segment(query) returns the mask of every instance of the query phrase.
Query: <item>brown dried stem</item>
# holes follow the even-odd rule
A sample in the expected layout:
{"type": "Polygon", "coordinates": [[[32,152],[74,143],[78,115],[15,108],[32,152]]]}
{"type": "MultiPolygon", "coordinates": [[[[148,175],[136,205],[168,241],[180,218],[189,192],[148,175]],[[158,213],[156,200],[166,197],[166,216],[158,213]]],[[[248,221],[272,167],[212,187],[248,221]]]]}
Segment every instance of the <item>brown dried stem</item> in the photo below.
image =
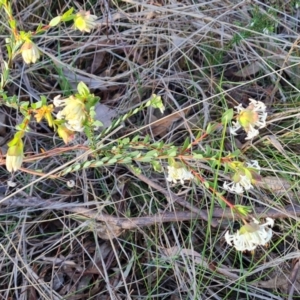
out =
{"type": "MultiPolygon", "coordinates": [[[[196,220],[206,220],[208,217],[202,218],[206,214],[206,210],[200,210],[200,214],[195,212],[187,211],[168,212],[160,213],[149,216],[137,217],[129,218],[113,216],[99,212],[95,210],[80,207],[79,205],[91,205],[95,206],[95,202],[87,203],[70,203],[47,200],[43,200],[36,197],[25,198],[19,198],[11,198],[3,202],[2,205],[12,208],[21,207],[31,207],[35,209],[56,210],[71,212],[80,216],[80,215],[92,220],[105,223],[114,227],[117,227],[122,230],[134,229],[142,227],[149,226],[161,223],[172,222],[196,220]]],[[[274,219],[283,218],[297,218],[300,214],[300,206],[289,205],[279,210],[274,208],[270,209],[258,208],[255,210],[257,215],[262,218],[270,217],[274,219]]],[[[231,209],[225,209],[215,208],[213,214],[213,218],[218,225],[223,219],[227,219],[231,220],[235,219],[239,219],[239,216],[233,215],[231,209]]]]}

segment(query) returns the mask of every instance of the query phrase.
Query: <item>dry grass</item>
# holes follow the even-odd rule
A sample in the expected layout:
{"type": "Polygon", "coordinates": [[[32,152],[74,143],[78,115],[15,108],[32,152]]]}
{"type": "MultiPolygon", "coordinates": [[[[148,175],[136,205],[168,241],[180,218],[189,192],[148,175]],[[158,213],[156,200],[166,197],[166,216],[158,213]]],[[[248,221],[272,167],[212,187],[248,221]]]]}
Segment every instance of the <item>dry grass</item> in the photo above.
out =
{"type": "MultiPolygon", "coordinates": [[[[229,200],[238,204],[249,205],[263,217],[278,212],[272,243],[266,248],[260,248],[254,253],[238,253],[224,242],[224,232],[240,227],[228,214],[222,219],[219,202],[203,185],[170,186],[163,173],[156,173],[146,164],[139,164],[143,176],[138,176],[122,165],[84,169],[53,179],[52,175],[63,169],[72,161],[82,162],[87,159],[86,137],[79,135],[71,145],[65,146],[45,124],[33,124],[25,139],[27,157],[22,170],[10,175],[3,166],[0,171],[2,199],[0,217],[0,295],[1,299],[209,299],[298,299],[300,287],[298,239],[299,189],[299,103],[300,87],[299,56],[300,10],[295,7],[297,1],[198,1],[194,0],[122,1],[90,0],[77,3],[99,17],[99,27],[90,34],[83,34],[64,24],[34,39],[44,56],[38,63],[26,67],[19,56],[14,62],[7,91],[9,95],[17,95],[20,101],[36,101],[44,94],[51,103],[54,96],[75,90],[78,81],[83,81],[109,107],[120,116],[142,103],[154,93],[162,96],[166,109],[164,116],[155,110],[146,109],[128,120],[123,128],[105,139],[105,143],[111,143],[123,137],[150,134],[152,142],[159,141],[181,145],[188,136],[193,141],[198,132],[203,132],[210,122],[219,122],[223,111],[240,103],[247,104],[250,97],[267,103],[269,115],[267,128],[251,143],[245,141],[243,135],[235,138],[215,132],[197,146],[201,149],[210,146],[213,152],[224,142],[225,152],[240,149],[242,159],[257,159],[260,163],[265,181],[256,187],[254,191],[244,196],[227,195],[229,200]],[[66,184],[70,179],[75,181],[75,187],[70,189],[66,184]],[[17,187],[7,187],[7,180],[15,181],[17,187]],[[149,216],[141,222],[135,218],[149,216]],[[210,213],[216,217],[207,222],[210,213]],[[170,219],[161,220],[168,212],[170,219]],[[39,176],[39,170],[46,175],[39,176]]],[[[39,22],[46,23],[53,17],[71,7],[71,2],[59,1],[27,1],[15,1],[14,12],[21,30],[34,30],[39,22]]],[[[18,112],[3,105],[0,131],[3,153],[18,121],[18,112]]],[[[199,164],[194,166],[207,179],[221,183],[226,176],[207,165],[199,164]]],[[[1,38],[9,36],[7,21],[1,14],[1,38]]],[[[5,59],[6,55],[3,38],[0,55],[5,59]]]]}

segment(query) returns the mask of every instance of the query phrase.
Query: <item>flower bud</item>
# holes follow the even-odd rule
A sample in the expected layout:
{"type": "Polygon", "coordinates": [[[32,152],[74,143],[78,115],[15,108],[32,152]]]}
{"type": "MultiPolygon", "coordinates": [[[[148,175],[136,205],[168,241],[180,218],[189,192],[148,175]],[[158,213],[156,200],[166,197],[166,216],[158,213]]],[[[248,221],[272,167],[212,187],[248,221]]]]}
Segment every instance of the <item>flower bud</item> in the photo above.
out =
{"type": "Polygon", "coordinates": [[[9,172],[13,172],[18,170],[21,166],[23,161],[23,144],[22,139],[19,139],[14,145],[10,146],[7,152],[6,159],[6,167],[9,172]]]}
{"type": "Polygon", "coordinates": [[[21,48],[21,52],[23,59],[27,64],[34,63],[40,58],[40,56],[38,48],[32,41],[27,41],[25,42],[24,42],[21,48]]]}

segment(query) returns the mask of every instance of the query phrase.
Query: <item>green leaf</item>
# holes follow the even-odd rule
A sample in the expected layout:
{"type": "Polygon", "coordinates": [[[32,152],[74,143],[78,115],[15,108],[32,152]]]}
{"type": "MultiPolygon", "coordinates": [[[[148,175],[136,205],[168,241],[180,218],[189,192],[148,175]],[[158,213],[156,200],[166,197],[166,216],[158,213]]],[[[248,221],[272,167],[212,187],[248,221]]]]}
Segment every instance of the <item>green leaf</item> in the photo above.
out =
{"type": "Polygon", "coordinates": [[[151,162],[151,164],[153,168],[156,172],[161,172],[163,168],[162,167],[161,163],[157,161],[155,161],[155,160],[151,162]]]}
{"type": "Polygon", "coordinates": [[[91,94],[90,93],[90,92],[88,88],[85,84],[85,83],[81,81],[77,86],[77,88],[78,92],[81,96],[86,97],[91,94]]]}
{"type": "Polygon", "coordinates": [[[9,22],[11,29],[16,29],[16,20],[15,19],[11,19],[10,21],[9,19],[9,22]]]}
{"type": "Polygon", "coordinates": [[[170,157],[169,156],[168,161],[169,166],[175,166],[176,164],[176,162],[174,158],[170,157]]]}
{"type": "Polygon", "coordinates": [[[69,166],[69,167],[64,170],[63,169],[63,174],[67,174],[71,172],[72,170],[72,166],[69,166]]]}
{"type": "Polygon", "coordinates": [[[43,95],[42,94],[40,98],[41,98],[42,105],[47,105],[47,98],[43,95]]]}
{"type": "Polygon", "coordinates": [[[244,167],[245,176],[249,179],[251,180],[252,178],[252,174],[249,169],[245,168],[244,167]]]}
{"type": "Polygon", "coordinates": [[[28,109],[29,103],[28,101],[25,101],[20,103],[20,108],[23,109],[28,109]]]}
{"type": "Polygon", "coordinates": [[[119,141],[120,143],[120,145],[128,145],[130,142],[130,138],[126,137],[128,138],[125,138],[119,141]]]}
{"type": "Polygon", "coordinates": [[[37,109],[41,108],[43,103],[41,102],[43,101],[37,101],[39,102],[32,103],[31,106],[32,109],[37,109]]]}
{"type": "Polygon", "coordinates": [[[226,204],[222,199],[218,198],[218,201],[222,209],[225,209],[226,208],[226,204]]]}
{"type": "Polygon", "coordinates": [[[190,138],[187,137],[185,140],[181,150],[181,152],[183,152],[187,149],[191,147],[190,138]]]}
{"type": "Polygon", "coordinates": [[[81,167],[81,165],[79,164],[75,164],[77,165],[73,166],[72,170],[74,171],[78,171],[81,167]]]}
{"type": "Polygon", "coordinates": [[[143,141],[144,144],[148,144],[150,140],[150,136],[148,135],[146,135],[143,141]]]}
{"type": "Polygon", "coordinates": [[[94,162],[92,161],[88,161],[84,163],[82,168],[87,168],[94,162]]]}
{"type": "Polygon", "coordinates": [[[104,164],[103,161],[96,161],[93,166],[96,167],[104,166],[102,165],[104,164]]]}
{"type": "Polygon", "coordinates": [[[132,158],[130,157],[125,157],[124,159],[123,157],[122,163],[124,164],[128,164],[132,163],[132,158]]]}
{"type": "Polygon", "coordinates": [[[148,156],[152,158],[155,157],[159,156],[158,155],[158,154],[157,150],[150,150],[152,151],[148,151],[145,155],[145,157],[149,157],[148,156]]]}
{"type": "Polygon", "coordinates": [[[206,150],[205,155],[207,156],[211,156],[211,152],[212,152],[211,148],[207,143],[205,146],[205,152],[206,150]]]}
{"type": "Polygon", "coordinates": [[[222,124],[225,125],[227,124],[232,120],[233,116],[233,109],[229,109],[225,111],[222,116],[222,124]]]}
{"type": "Polygon", "coordinates": [[[134,151],[127,154],[131,156],[129,157],[136,158],[137,158],[141,156],[141,152],[139,151],[134,151]]]}
{"type": "Polygon", "coordinates": [[[150,162],[154,159],[151,157],[140,157],[139,156],[138,161],[143,162],[150,162]]]}
{"type": "Polygon", "coordinates": [[[121,119],[123,121],[125,121],[129,116],[129,114],[125,114],[121,119]]]}
{"type": "Polygon", "coordinates": [[[50,27],[54,27],[58,25],[62,20],[62,17],[61,16],[57,16],[55,17],[50,21],[49,25],[50,27]]]}
{"type": "Polygon", "coordinates": [[[177,154],[177,148],[174,148],[169,150],[165,153],[170,157],[175,157],[177,154]]]}
{"type": "Polygon", "coordinates": [[[67,22],[65,21],[69,21],[73,19],[74,19],[74,17],[76,16],[72,15],[74,9],[72,6],[69,10],[62,15],[61,20],[67,22]]]}
{"type": "Polygon", "coordinates": [[[103,127],[103,123],[101,121],[97,120],[95,121],[94,121],[92,125],[93,125],[93,126],[98,128],[99,127],[103,127]]]}
{"type": "Polygon", "coordinates": [[[241,151],[238,149],[237,149],[231,153],[231,157],[239,157],[241,155],[241,151]]]}
{"type": "Polygon", "coordinates": [[[211,134],[212,132],[216,130],[217,126],[218,125],[210,123],[207,125],[206,132],[207,134],[211,134]]]}
{"type": "Polygon", "coordinates": [[[158,143],[157,149],[160,150],[164,147],[165,144],[164,141],[162,141],[158,143]]]}
{"type": "Polygon", "coordinates": [[[136,136],[132,139],[132,141],[133,143],[138,142],[140,138],[140,136],[138,135],[136,136]]]}
{"type": "Polygon", "coordinates": [[[132,165],[130,167],[133,172],[137,174],[141,174],[141,172],[140,168],[136,167],[132,165]]]}
{"type": "Polygon", "coordinates": [[[203,159],[204,156],[203,155],[199,153],[200,154],[194,153],[193,154],[193,158],[196,159],[203,159]]]}
{"type": "Polygon", "coordinates": [[[223,163],[224,171],[225,174],[228,173],[229,167],[228,163],[225,163],[224,165],[223,163]]]}
{"type": "Polygon", "coordinates": [[[115,164],[117,161],[118,160],[114,157],[110,159],[107,163],[108,164],[115,164]]]}
{"type": "Polygon", "coordinates": [[[210,185],[208,181],[204,181],[203,183],[206,188],[209,189],[210,185]]]}

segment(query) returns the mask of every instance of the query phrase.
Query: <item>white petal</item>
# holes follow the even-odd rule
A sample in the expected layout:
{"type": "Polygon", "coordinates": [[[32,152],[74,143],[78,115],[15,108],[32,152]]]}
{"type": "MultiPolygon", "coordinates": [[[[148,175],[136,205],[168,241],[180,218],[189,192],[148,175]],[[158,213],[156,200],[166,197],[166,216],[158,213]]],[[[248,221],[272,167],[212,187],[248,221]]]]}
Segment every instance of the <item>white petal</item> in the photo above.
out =
{"type": "Polygon", "coordinates": [[[270,225],[272,228],[274,225],[274,220],[271,218],[267,217],[266,219],[267,223],[266,221],[265,225],[270,225]]]}
{"type": "Polygon", "coordinates": [[[247,137],[244,139],[247,140],[252,139],[253,138],[259,134],[259,131],[256,129],[251,125],[250,126],[249,125],[250,129],[247,133],[247,137]]]}
{"type": "Polygon", "coordinates": [[[247,167],[253,168],[259,170],[262,168],[260,167],[257,160],[249,160],[251,161],[246,163],[247,165],[247,167]]]}
{"type": "Polygon", "coordinates": [[[234,108],[237,110],[238,114],[239,113],[245,110],[245,109],[242,104],[240,104],[234,108]]]}
{"type": "Polygon", "coordinates": [[[227,231],[225,235],[225,239],[228,244],[232,246],[232,242],[234,238],[234,236],[229,234],[229,231],[227,231]]]}
{"type": "Polygon", "coordinates": [[[241,234],[239,229],[235,234],[231,235],[226,231],[225,238],[228,244],[233,245],[239,251],[244,251],[246,250],[251,251],[255,249],[259,245],[263,246],[267,244],[271,239],[273,234],[272,229],[267,225],[274,226],[274,220],[270,218],[267,218],[267,223],[259,225],[259,221],[253,218],[253,222],[249,223],[247,227],[243,225],[243,233],[241,234]]]}
{"type": "Polygon", "coordinates": [[[65,100],[60,99],[61,97],[61,95],[57,95],[59,96],[54,97],[53,102],[54,106],[57,107],[61,107],[66,105],[66,104],[65,100]]]}
{"type": "Polygon", "coordinates": [[[229,127],[229,132],[233,135],[237,135],[236,131],[238,131],[241,127],[240,123],[238,122],[232,122],[233,126],[231,127],[229,127]]]}
{"type": "Polygon", "coordinates": [[[240,183],[238,183],[232,182],[228,184],[229,183],[225,182],[223,183],[223,187],[226,191],[227,190],[231,192],[240,194],[244,192],[244,190],[240,183]]]}
{"type": "Polygon", "coordinates": [[[180,183],[183,184],[184,184],[184,180],[190,180],[194,178],[193,174],[189,171],[184,168],[178,168],[170,166],[168,166],[168,176],[165,178],[169,181],[171,181],[175,183],[178,181],[182,182],[180,183]]]}
{"type": "Polygon", "coordinates": [[[246,176],[240,175],[240,180],[239,182],[242,187],[246,190],[248,190],[254,187],[252,185],[251,183],[251,180],[246,176]]]}
{"type": "Polygon", "coordinates": [[[250,98],[250,100],[249,98],[250,102],[254,107],[254,111],[258,111],[265,112],[266,108],[266,106],[263,102],[255,100],[255,99],[250,98]]]}

